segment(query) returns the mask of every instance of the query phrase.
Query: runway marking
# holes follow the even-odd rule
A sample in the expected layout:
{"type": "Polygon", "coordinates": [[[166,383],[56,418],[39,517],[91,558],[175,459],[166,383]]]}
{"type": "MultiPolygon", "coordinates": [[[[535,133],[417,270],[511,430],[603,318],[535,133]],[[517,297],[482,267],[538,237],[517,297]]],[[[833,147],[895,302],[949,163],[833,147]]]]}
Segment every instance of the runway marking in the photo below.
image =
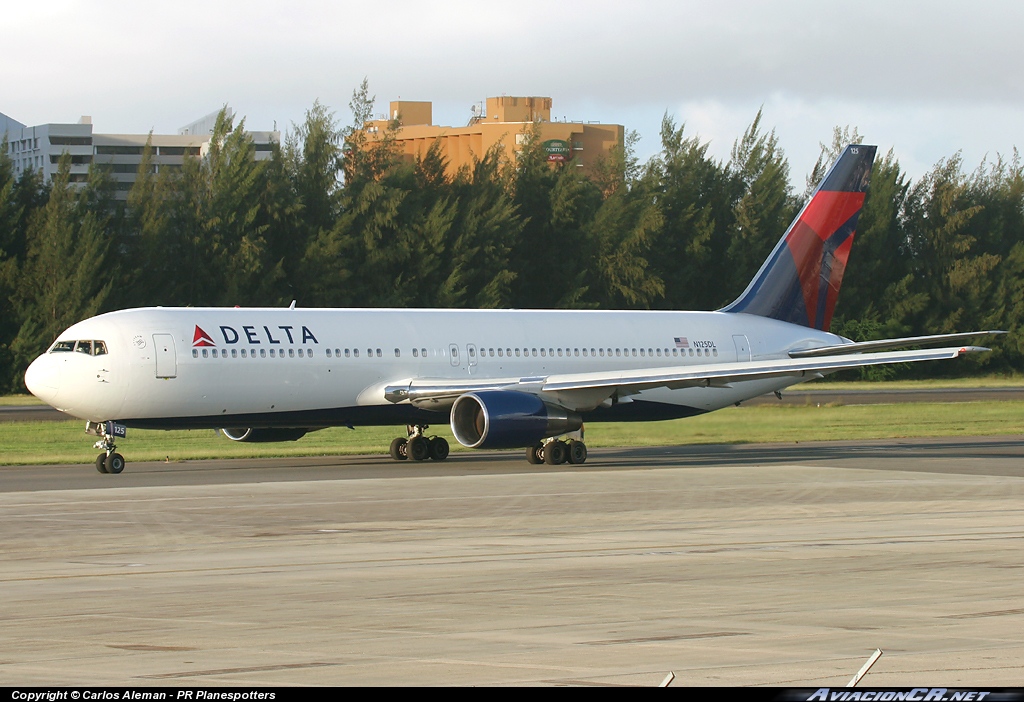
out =
{"type": "Polygon", "coordinates": [[[584,645],[596,645],[594,646],[668,641],[688,640],[752,635],[751,632],[706,632],[704,633],[645,637],[603,640],[580,642],[584,645]]]}
{"type": "Polygon", "coordinates": [[[192,671],[185,671],[137,676],[142,679],[158,679],[181,678],[253,672],[261,672],[326,667],[331,667],[346,664],[339,662],[328,662],[316,661],[318,662],[272,665],[192,671]]]}
{"type": "Polygon", "coordinates": [[[121,651],[156,651],[160,652],[164,651],[168,652],[179,651],[200,651],[194,646],[154,646],[146,644],[127,644],[120,646],[113,644],[108,644],[105,648],[114,649],[121,651]]]}
{"type": "Polygon", "coordinates": [[[1019,615],[1024,614],[1024,608],[1006,610],[950,615],[946,615],[941,618],[947,619],[966,619],[992,617],[1019,615]]]}

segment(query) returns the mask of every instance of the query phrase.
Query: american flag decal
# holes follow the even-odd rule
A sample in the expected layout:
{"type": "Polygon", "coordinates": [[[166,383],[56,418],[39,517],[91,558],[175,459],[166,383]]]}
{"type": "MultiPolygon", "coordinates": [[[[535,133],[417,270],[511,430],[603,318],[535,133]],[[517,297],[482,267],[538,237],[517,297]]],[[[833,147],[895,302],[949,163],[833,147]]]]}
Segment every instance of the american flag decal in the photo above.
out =
{"type": "Polygon", "coordinates": [[[685,348],[683,349],[689,348],[689,343],[687,337],[674,337],[675,347],[678,348],[685,348]]]}

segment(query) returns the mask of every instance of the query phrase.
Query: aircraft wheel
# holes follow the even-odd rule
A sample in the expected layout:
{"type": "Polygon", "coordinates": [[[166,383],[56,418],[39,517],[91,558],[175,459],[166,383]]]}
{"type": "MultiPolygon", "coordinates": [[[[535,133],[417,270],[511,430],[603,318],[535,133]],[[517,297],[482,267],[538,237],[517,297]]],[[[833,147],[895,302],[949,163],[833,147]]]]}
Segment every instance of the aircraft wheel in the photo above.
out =
{"type": "Polygon", "coordinates": [[[105,464],[106,472],[112,474],[120,474],[124,469],[126,464],[122,455],[118,453],[112,453],[106,457],[105,464]]]}
{"type": "Polygon", "coordinates": [[[397,461],[407,460],[407,439],[399,437],[392,441],[389,451],[391,458],[397,461]]]}
{"type": "Polygon", "coordinates": [[[449,456],[449,446],[447,441],[441,437],[434,437],[429,440],[429,458],[435,461],[443,461],[449,456]]]}
{"type": "Polygon", "coordinates": [[[95,460],[95,464],[96,470],[100,473],[105,474],[107,473],[106,464],[106,454],[99,454],[95,460]]]}
{"type": "Polygon", "coordinates": [[[549,465],[558,465],[566,462],[567,456],[567,447],[565,443],[559,440],[548,442],[544,449],[544,462],[549,465]]]}
{"type": "Polygon", "coordinates": [[[587,449],[584,442],[576,440],[571,440],[568,445],[568,461],[572,464],[581,464],[585,462],[587,458],[587,449]]]}
{"type": "Polygon", "coordinates": [[[540,443],[526,449],[526,455],[528,463],[536,465],[544,463],[543,452],[543,447],[540,443]]]}
{"type": "Polygon", "coordinates": [[[430,453],[430,448],[428,440],[424,437],[419,436],[408,439],[407,446],[407,456],[416,461],[422,461],[428,458],[430,453]]]}

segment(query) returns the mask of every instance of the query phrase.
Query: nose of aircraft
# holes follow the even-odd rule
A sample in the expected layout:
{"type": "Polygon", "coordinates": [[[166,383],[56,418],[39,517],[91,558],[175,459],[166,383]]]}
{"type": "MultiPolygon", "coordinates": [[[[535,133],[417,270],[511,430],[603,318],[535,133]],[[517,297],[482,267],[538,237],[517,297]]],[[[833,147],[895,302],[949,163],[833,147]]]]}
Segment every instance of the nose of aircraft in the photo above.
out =
{"type": "Polygon", "coordinates": [[[31,393],[48,404],[54,404],[60,388],[60,367],[47,354],[37,358],[28,368],[25,375],[25,384],[31,393]]]}

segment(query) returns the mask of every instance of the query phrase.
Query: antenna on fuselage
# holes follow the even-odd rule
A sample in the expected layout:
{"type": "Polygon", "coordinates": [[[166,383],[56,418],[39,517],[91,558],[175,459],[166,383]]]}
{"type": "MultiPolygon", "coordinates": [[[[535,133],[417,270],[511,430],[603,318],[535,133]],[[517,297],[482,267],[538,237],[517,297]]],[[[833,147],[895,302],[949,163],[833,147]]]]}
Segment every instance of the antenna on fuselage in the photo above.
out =
{"type": "Polygon", "coordinates": [[[297,301],[293,299],[291,303],[288,308],[290,310],[294,310],[296,306],[296,303],[297,301]]]}

